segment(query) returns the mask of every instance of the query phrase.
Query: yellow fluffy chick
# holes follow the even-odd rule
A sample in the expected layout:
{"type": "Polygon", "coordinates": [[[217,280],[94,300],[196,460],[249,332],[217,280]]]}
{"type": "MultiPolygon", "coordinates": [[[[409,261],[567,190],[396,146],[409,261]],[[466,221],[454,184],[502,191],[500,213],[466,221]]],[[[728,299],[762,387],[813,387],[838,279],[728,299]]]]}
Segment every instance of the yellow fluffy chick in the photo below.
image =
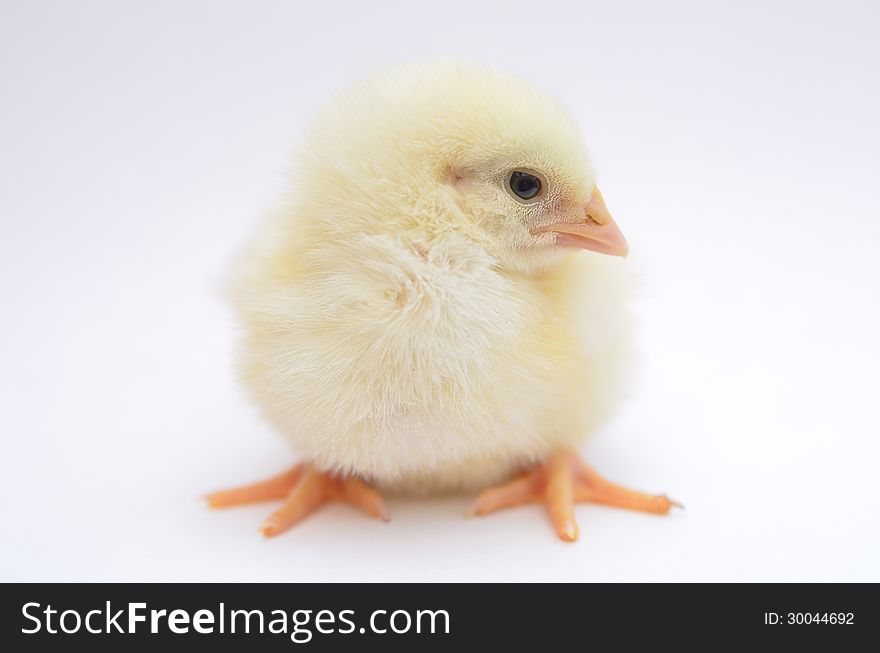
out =
{"type": "Polygon", "coordinates": [[[571,541],[579,536],[572,506],[576,501],[591,501],[659,513],[668,512],[672,501],[614,486],[583,464],[571,450],[608,418],[617,405],[626,376],[630,330],[626,307],[626,262],[627,245],[595,185],[595,175],[571,118],[551,99],[522,82],[477,66],[437,63],[396,69],[366,80],[339,96],[314,124],[292,174],[289,195],[260,228],[235,265],[232,297],[245,333],[240,348],[240,376],[268,417],[304,456],[305,461],[280,477],[209,496],[214,507],[281,498],[284,504],[261,527],[266,536],[283,532],[328,500],[341,499],[387,520],[379,490],[413,493],[483,490],[472,510],[476,515],[532,501],[544,501],[558,536],[571,541]]]}

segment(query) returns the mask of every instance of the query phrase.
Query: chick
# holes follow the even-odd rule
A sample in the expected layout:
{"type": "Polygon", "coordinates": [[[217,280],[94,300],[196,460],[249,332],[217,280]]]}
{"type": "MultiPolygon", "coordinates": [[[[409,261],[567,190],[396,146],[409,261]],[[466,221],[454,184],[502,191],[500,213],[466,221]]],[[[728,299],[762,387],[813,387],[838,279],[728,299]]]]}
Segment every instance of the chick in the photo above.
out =
{"type": "Polygon", "coordinates": [[[545,504],[558,537],[571,542],[579,536],[572,504],[585,500],[661,514],[675,504],[668,499],[631,491],[610,483],[580,461],[573,449],[605,422],[617,406],[626,377],[630,332],[626,300],[625,240],[605,204],[574,122],[554,101],[523,82],[475,65],[433,63],[400,68],[372,77],[339,96],[316,121],[299,156],[286,198],[261,226],[234,266],[231,297],[244,331],[239,358],[241,379],[268,418],[304,456],[304,462],[276,478],[208,496],[213,507],[276,499],[284,502],[260,527],[267,537],[283,532],[329,500],[343,500],[379,518],[389,518],[379,490],[414,494],[482,490],[470,512],[477,515],[537,500],[545,504]]]}

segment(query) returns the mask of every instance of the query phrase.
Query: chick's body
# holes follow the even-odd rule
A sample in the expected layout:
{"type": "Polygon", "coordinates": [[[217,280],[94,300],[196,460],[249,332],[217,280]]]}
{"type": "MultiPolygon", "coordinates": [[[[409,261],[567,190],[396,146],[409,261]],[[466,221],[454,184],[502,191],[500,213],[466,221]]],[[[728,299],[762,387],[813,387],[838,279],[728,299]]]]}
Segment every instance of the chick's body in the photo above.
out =
{"type": "Polygon", "coordinates": [[[548,246],[531,247],[519,230],[500,232],[507,219],[518,225],[526,219],[509,213],[490,182],[513,165],[557,176],[561,189],[551,208],[561,214],[573,196],[587,203],[595,182],[571,121],[553,102],[524,84],[482,69],[443,64],[403,69],[368,80],[337,99],[318,120],[296,164],[287,199],[268,217],[236,263],[231,295],[244,331],[239,357],[241,377],[269,418],[318,470],[356,476],[383,488],[412,493],[482,488],[545,458],[554,450],[576,445],[606,420],[618,403],[627,366],[630,332],[626,306],[627,269],[620,259],[548,246]]]}

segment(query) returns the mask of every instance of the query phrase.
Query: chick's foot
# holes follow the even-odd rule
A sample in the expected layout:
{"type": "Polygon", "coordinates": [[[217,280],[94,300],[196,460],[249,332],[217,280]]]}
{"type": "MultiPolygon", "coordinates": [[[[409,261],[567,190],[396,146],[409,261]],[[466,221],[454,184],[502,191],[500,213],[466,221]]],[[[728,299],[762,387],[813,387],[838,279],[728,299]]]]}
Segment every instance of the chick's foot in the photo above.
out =
{"type": "Polygon", "coordinates": [[[372,516],[388,522],[389,516],[380,494],[361,480],[353,477],[344,478],[316,471],[309,465],[303,463],[278,476],[249,485],[210,494],[206,497],[211,508],[220,508],[278,499],[283,499],[282,505],[265,520],[259,530],[267,538],[282,533],[301,521],[324,504],[333,501],[343,501],[362,510],[372,516]]]}
{"type": "Polygon", "coordinates": [[[470,509],[470,515],[485,515],[504,508],[542,501],[546,507],[555,531],[562,540],[571,542],[578,540],[579,532],[573,509],[575,503],[590,502],[662,515],[668,513],[671,508],[683,506],[663,496],[657,496],[634,491],[612,483],[601,476],[583,462],[574,452],[563,450],[553,454],[547,462],[505,484],[489,488],[480,494],[470,509]]]}

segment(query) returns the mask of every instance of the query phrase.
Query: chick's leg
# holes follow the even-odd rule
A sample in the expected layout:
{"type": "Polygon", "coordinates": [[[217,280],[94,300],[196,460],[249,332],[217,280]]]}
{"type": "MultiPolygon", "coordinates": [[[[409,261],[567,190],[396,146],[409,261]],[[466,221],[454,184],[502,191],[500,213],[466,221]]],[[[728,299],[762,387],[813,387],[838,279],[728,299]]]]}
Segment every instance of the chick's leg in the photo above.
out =
{"type": "Polygon", "coordinates": [[[562,450],[552,455],[547,462],[503,485],[487,489],[480,494],[470,510],[470,514],[485,515],[504,508],[535,502],[542,502],[546,507],[555,531],[560,538],[566,541],[578,540],[579,532],[573,511],[574,503],[591,502],[657,514],[665,514],[674,506],[681,505],[663,496],[656,496],[630,490],[607,481],[584,463],[572,451],[562,450]]]}
{"type": "Polygon", "coordinates": [[[270,515],[260,527],[260,532],[267,537],[278,535],[301,521],[324,504],[333,501],[343,501],[362,510],[372,516],[388,521],[389,517],[381,496],[371,487],[354,477],[345,478],[320,472],[305,464],[300,464],[285,473],[267,480],[238,488],[213,493],[206,497],[212,508],[226,507],[276,499],[284,499],[281,507],[270,515]]]}

